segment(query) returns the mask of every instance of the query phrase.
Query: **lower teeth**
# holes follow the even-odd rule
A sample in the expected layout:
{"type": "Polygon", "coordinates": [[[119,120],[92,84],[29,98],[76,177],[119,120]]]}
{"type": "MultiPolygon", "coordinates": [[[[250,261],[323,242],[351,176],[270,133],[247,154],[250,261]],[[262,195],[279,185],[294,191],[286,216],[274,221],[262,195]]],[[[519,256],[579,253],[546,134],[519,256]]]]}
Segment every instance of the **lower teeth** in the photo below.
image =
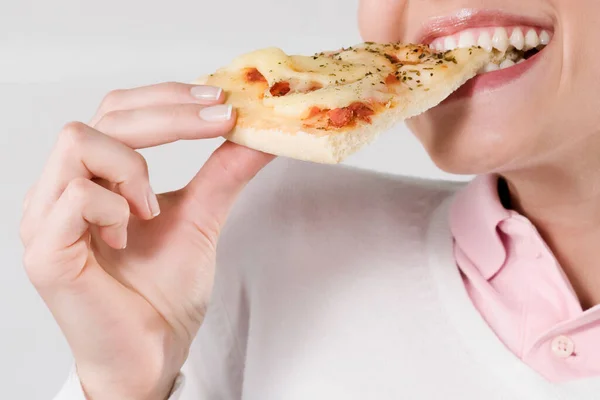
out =
{"type": "Polygon", "coordinates": [[[509,59],[505,60],[500,64],[500,69],[508,68],[514,66],[516,63],[513,61],[509,59]]]}
{"type": "Polygon", "coordinates": [[[499,65],[496,64],[492,62],[491,62],[484,66],[483,69],[479,72],[481,73],[485,73],[499,70],[500,69],[499,65]]]}
{"type": "Polygon", "coordinates": [[[505,53],[495,52],[494,60],[481,69],[480,73],[490,72],[512,67],[513,66],[521,63],[532,57],[540,51],[544,46],[540,46],[539,48],[531,49],[527,51],[520,51],[513,48],[509,48],[505,53]]]}

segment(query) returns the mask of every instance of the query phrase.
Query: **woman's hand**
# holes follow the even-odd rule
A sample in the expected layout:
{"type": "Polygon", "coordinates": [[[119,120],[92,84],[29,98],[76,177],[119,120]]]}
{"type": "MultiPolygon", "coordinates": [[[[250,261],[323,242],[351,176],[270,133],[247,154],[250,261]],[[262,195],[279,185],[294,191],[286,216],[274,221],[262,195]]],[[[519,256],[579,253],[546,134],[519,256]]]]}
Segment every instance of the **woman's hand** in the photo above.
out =
{"type": "Polygon", "coordinates": [[[70,123],[64,127],[40,180],[30,191],[25,201],[21,232],[25,248],[24,264],[30,278],[62,329],[73,352],[82,386],[90,399],[165,399],[188,353],[188,349],[204,318],[213,283],[216,248],[219,232],[234,201],[246,183],[274,157],[227,142],[217,149],[189,184],[181,190],[156,196],[150,187],[146,162],[135,149],[159,145],[181,139],[201,139],[222,136],[234,127],[235,112],[223,104],[223,94],[217,88],[168,83],[112,92],[105,99],[90,124],[70,123]]]}

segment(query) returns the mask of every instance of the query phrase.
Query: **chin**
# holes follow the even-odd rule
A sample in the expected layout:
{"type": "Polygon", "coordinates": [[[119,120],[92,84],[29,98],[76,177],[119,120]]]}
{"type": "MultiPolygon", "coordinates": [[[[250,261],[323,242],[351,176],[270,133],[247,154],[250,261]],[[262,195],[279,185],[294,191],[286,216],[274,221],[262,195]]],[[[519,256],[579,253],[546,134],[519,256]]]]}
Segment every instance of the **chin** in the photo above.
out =
{"type": "Polygon", "coordinates": [[[475,175],[506,172],[523,166],[522,159],[529,159],[528,155],[535,154],[539,151],[535,138],[539,137],[533,127],[525,126],[518,127],[507,119],[494,124],[478,124],[472,120],[474,116],[461,115],[461,104],[457,102],[454,105],[433,109],[422,115],[408,120],[406,124],[422,144],[437,167],[446,172],[461,175],[475,175]]]}

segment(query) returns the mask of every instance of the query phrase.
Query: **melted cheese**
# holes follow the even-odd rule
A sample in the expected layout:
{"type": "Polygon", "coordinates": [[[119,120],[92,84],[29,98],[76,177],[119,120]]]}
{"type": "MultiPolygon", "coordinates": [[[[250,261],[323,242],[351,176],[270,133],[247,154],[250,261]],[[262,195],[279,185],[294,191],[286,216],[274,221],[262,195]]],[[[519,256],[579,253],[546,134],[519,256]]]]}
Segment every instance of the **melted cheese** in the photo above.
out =
{"type": "MultiPolygon", "coordinates": [[[[444,75],[449,70],[456,67],[457,61],[451,53],[435,53],[426,46],[366,43],[355,47],[332,53],[321,53],[314,56],[290,56],[277,48],[267,48],[249,53],[235,59],[230,66],[220,70],[208,80],[236,94],[230,98],[235,106],[242,105],[258,113],[268,109],[270,119],[284,118],[303,119],[312,107],[331,109],[345,107],[356,101],[372,101],[389,105],[394,97],[412,90],[429,90],[427,87],[439,79],[434,74],[444,75]],[[241,71],[249,68],[255,68],[267,79],[267,84],[246,83],[240,77],[241,71]],[[289,82],[291,90],[287,95],[277,97],[270,94],[269,87],[280,81],[289,82]],[[385,83],[391,73],[397,81],[390,84],[385,83]],[[316,85],[322,88],[305,92],[316,85]],[[240,93],[240,87],[244,87],[244,93],[240,93]]],[[[480,49],[473,48],[473,52],[484,52],[480,49]]],[[[469,61],[461,59],[460,63],[469,61]]]]}

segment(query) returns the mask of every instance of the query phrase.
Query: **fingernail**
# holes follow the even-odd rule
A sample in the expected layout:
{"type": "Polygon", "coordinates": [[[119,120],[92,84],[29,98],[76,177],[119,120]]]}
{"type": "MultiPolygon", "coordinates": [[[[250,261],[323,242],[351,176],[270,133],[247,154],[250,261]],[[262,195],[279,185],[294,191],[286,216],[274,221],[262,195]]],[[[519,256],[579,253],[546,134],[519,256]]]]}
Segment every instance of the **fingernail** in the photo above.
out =
{"type": "Polygon", "coordinates": [[[217,100],[221,97],[222,90],[221,88],[213,86],[199,85],[201,86],[196,86],[192,87],[191,91],[191,95],[196,98],[200,100],[206,100],[211,101],[217,100]]]}
{"type": "Polygon", "coordinates": [[[149,211],[152,217],[157,217],[160,213],[160,208],[159,203],[157,197],[150,187],[147,196],[147,203],[149,211]]]}
{"type": "Polygon", "coordinates": [[[210,122],[215,122],[226,121],[231,119],[232,113],[232,106],[223,104],[224,105],[217,105],[209,107],[204,108],[200,111],[199,115],[201,119],[210,122]]]}

